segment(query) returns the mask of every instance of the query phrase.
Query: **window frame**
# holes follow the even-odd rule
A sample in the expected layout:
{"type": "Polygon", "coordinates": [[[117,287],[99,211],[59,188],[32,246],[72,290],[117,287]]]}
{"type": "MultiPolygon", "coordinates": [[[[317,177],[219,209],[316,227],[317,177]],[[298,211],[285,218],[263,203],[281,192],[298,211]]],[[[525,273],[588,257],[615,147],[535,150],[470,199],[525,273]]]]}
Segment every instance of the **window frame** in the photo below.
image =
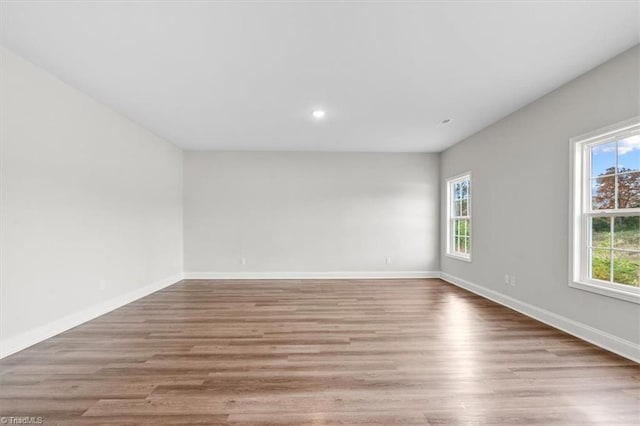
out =
{"type": "MultiPolygon", "coordinates": [[[[590,278],[590,251],[591,231],[590,220],[594,217],[613,217],[633,215],[640,215],[640,208],[618,209],[607,209],[593,210],[591,206],[591,146],[618,140],[622,138],[640,134],[640,115],[631,119],[584,134],[570,139],[570,152],[571,156],[570,179],[571,183],[569,241],[570,266],[569,271],[569,287],[640,304],[640,287],[637,287],[590,278]]],[[[613,253],[613,248],[609,250],[613,253]]]]}
{"type": "Polygon", "coordinates": [[[446,194],[447,198],[446,235],[446,256],[451,258],[468,262],[472,262],[473,234],[473,211],[472,206],[473,202],[472,179],[472,175],[471,171],[467,171],[448,178],[447,177],[446,184],[447,190],[446,194]],[[464,180],[469,180],[469,194],[467,208],[467,216],[453,216],[453,205],[454,201],[453,194],[453,185],[464,180]],[[468,219],[470,228],[469,239],[470,246],[469,253],[463,253],[454,251],[455,246],[453,239],[455,236],[454,228],[455,219],[465,218],[468,219]]]}

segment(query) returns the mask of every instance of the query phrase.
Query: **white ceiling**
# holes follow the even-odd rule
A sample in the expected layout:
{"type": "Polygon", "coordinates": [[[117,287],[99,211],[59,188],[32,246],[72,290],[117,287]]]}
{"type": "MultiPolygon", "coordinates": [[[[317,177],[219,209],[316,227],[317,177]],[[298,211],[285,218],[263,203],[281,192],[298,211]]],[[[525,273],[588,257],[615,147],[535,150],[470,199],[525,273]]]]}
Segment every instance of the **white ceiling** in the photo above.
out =
{"type": "Polygon", "coordinates": [[[2,44],[161,136],[186,149],[247,150],[440,151],[621,52],[640,42],[640,10],[638,1],[499,2],[495,1],[451,2],[267,2],[160,1],[2,2],[2,44]],[[319,123],[310,116],[316,106],[327,110],[326,118],[319,123]],[[453,118],[451,125],[438,124],[445,118],[453,118]]]}

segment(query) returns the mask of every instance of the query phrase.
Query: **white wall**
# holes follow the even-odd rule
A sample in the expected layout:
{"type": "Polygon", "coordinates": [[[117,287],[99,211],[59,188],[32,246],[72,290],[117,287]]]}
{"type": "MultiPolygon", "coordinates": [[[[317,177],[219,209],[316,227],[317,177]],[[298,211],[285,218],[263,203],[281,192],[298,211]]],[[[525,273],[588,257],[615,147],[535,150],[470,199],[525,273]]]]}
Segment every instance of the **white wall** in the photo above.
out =
{"type": "Polygon", "coordinates": [[[343,276],[399,276],[439,271],[439,154],[427,154],[247,152],[185,152],[184,174],[185,260],[186,277],[210,276],[332,276],[336,272],[343,276]],[[391,257],[392,264],[385,264],[386,257],[391,257]],[[240,257],[246,257],[246,265],[241,264],[240,257]]]}
{"type": "Polygon", "coordinates": [[[182,152],[178,149],[6,50],[2,49],[1,161],[0,274],[0,352],[5,355],[65,329],[179,279],[182,271],[182,152]]]}
{"type": "MultiPolygon", "coordinates": [[[[631,356],[640,341],[640,305],[568,287],[568,255],[570,178],[569,173],[569,138],[640,114],[640,47],[628,51],[445,151],[441,156],[442,194],[442,271],[455,281],[478,285],[476,289],[496,299],[507,296],[505,300],[522,310],[529,310],[568,330],[631,356]],[[469,263],[445,257],[445,178],[469,170],[473,172],[473,262],[469,263]],[[516,276],[516,287],[505,286],[503,279],[505,272],[516,276]]],[[[634,355],[640,360],[640,351],[634,355]]]]}

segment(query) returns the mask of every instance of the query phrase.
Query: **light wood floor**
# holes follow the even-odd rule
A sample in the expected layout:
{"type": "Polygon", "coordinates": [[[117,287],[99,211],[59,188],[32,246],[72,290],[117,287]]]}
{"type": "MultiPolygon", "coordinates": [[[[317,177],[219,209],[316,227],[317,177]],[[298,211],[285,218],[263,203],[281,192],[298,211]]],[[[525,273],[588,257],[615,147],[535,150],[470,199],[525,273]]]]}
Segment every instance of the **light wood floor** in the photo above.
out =
{"type": "Polygon", "coordinates": [[[335,424],[495,424],[640,425],[640,366],[439,280],[392,280],[184,281],[0,361],[0,416],[42,416],[48,424],[234,424],[314,425],[335,424]]]}

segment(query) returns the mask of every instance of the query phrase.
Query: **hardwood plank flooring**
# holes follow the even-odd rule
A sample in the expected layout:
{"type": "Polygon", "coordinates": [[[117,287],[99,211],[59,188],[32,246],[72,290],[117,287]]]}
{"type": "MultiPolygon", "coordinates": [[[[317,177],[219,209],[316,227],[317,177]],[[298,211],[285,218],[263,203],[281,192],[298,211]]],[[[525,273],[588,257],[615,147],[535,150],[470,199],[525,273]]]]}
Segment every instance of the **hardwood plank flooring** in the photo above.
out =
{"type": "Polygon", "coordinates": [[[319,425],[330,424],[425,425],[453,424],[640,425],[640,366],[485,299],[438,280],[416,279],[412,280],[185,280],[0,361],[0,416],[43,417],[44,424],[94,425],[121,424],[319,425]]]}

